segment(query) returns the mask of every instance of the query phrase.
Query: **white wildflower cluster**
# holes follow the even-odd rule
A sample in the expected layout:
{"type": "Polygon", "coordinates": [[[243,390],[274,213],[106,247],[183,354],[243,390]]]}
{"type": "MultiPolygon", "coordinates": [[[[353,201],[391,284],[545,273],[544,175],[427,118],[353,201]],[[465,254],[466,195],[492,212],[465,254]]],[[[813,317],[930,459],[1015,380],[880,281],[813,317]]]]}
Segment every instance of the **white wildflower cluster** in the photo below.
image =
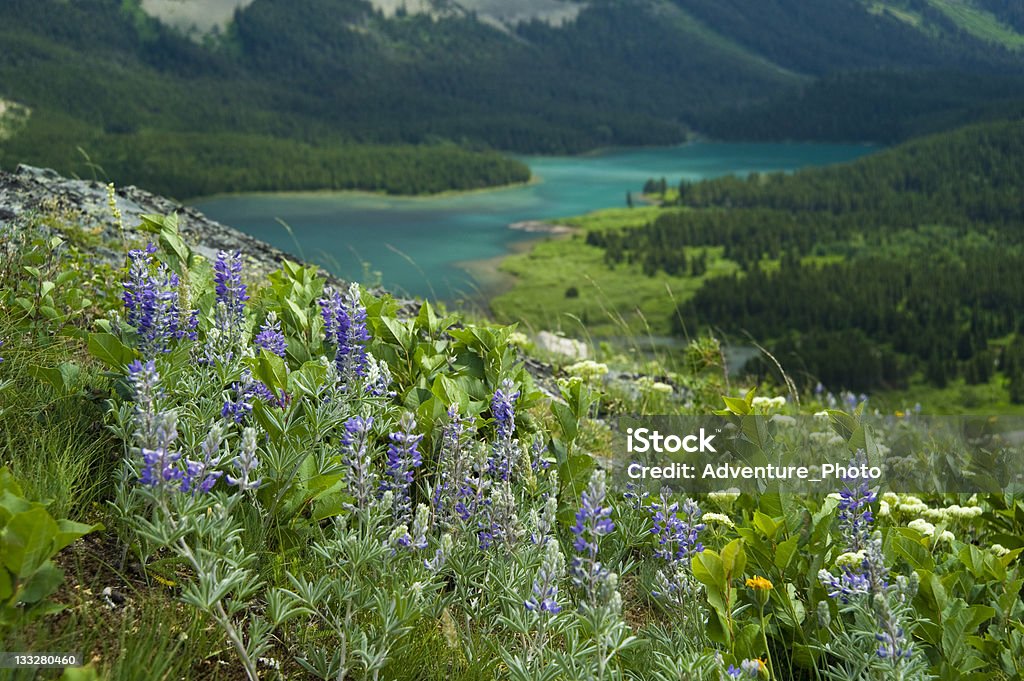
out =
{"type": "Polygon", "coordinates": [[[579,377],[588,383],[593,382],[608,374],[609,370],[608,365],[587,359],[575,363],[565,368],[566,372],[571,376],[579,377]]]}
{"type": "Polygon", "coordinates": [[[983,513],[983,509],[978,506],[962,506],[954,504],[945,508],[930,508],[924,511],[924,515],[927,519],[938,521],[961,520],[967,520],[978,517],[983,513]]]}
{"type": "Polygon", "coordinates": [[[816,444],[830,446],[845,445],[846,441],[839,434],[832,432],[811,432],[808,436],[811,441],[816,444]]]}
{"type": "Polygon", "coordinates": [[[657,381],[647,376],[642,376],[635,381],[637,386],[642,392],[647,393],[670,395],[674,392],[671,385],[657,381]]]}
{"type": "Polygon", "coordinates": [[[993,545],[989,548],[996,556],[1001,557],[1006,555],[1010,553],[1010,549],[1007,548],[998,543],[993,545]]]}
{"type": "Polygon", "coordinates": [[[782,426],[789,427],[797,425],[797,420],[792,416],[780,414],[772,415],[771,421],[776,423],[782,426]]]}
{"type": "Polygon", "coordinates": [[[716,491],[708,493],[707,497],[711,501],[718,504],[730,504],[736,501],[740,496],[740,491],[735,488],[730,488],[722,491],[716,491]]]}
{"type": "Polygon", "coordinates": [[[719,524],[728,527],[735,527],[734,522],[725,514],[710,512],[712,513],[703,513],[701,516],[701,521],[707,524],[719,524]]]}
{"type": "Polygon", "coordinates": [[[515,331],[510,334],[507,341],[509,345],[523,349],[528,348],[531,344],[531,343],[527,335],[521,332],[515,331]]]}
{"type": "Polygon", "coordinates": [[[752,402],[752,406],[764,412],[781,409],[786,405],[787,401],[785,396],[768,397],[758,396],[753,398],[752,402]]]}
{"type": "Polygon", "coordinates": [[[853,552],[846,552],[837,557],[835,561],[835,566],[839,568],[846,567],[853,569],[862,566],[866,557],[866,552],[863,550],[853,552]]]}
{"type": "Polygon", "coordinates": [[[893,511],[935,522],[947,522],[959,520],[968,520],[979,517],[984,512],[981,507],[973,504],[965,506],[954,504],[947,507],[932,507],[915,495],[899,495],[889,492],[882,495],[882,503],[885,504],[886,512],[893,511]]]}
{"type": "Polygon", "coordinates": [[[917,518],[909,522],[907,526],[920,532],[925,536],[932,538],[934,543],[951,543],[955,538],[952,532],[945,530],[937,534],[935,525],[921,518],[917,518]]]}

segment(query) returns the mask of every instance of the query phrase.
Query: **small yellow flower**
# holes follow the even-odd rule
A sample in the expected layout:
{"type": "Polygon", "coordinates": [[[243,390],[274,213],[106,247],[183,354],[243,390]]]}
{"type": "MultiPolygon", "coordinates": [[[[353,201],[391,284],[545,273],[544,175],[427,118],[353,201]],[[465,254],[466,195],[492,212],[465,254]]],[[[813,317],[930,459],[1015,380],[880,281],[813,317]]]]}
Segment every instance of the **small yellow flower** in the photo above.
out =
{"type": "Polygon", "coordinates": [[[770,580],[760,576],[756,576],[747,579],[745,583],[747,587],[749,587],[757,591],[766,591],[771,590],[775,587],[770,580]]]}

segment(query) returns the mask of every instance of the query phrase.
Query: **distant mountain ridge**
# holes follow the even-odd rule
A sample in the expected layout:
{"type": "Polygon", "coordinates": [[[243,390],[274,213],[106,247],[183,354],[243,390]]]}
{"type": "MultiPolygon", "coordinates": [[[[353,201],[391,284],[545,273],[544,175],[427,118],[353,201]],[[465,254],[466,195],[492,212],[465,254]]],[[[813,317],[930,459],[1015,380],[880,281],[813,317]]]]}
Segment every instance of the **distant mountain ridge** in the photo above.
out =
{"type": "MultiPolygon", "coordinates": [[[[734,139],[792,137],[792,130],[816,130],[814,139],[894,140],[974,115],[975,105],[997,102],[985,115],[998,117],[1024,75],[1024,52],[1013,47],[1023,28],[1015,4],[994,0],[963,0],[951,9],[949,0],[758,0],[461,0],[218,0],[212,4],[174,0],[6,0],[0,4],[0,98],[27,106],[34,114],[0,149],[0,164],[25,161],[85,175],[100,166],[113,177],[126,170],[125,158],[150,150],[145,133],[210,136],[244,135],[249,141],[231,147],[266,149],[269,139],[289,139],[321,147],[357,144],[454,144],[469,152],[486,148],[520,152],[565,153],[612,145],[671,144],[701,132],[734,139]],[[906,102],[878,117],[874,127],[857,125],[864,115],[836,125],[789,126],[786,105],[824,81],[846,93],[866,92],[873,110],[888,96],[909,90],[944,91],[953,76],[960,73],[956,95],[932,98],[943,115],[926,120],[906,102]],[[880,93],[837,76],[884,72],[880,93]],[[200,33],[186,30],[193,20],[200,33]]],[[[182,137],[181,154],[199,156],[201,141],[182,137]]],[[[826,109],[801,111],[807,117],[835,117],[826,109]]]]}

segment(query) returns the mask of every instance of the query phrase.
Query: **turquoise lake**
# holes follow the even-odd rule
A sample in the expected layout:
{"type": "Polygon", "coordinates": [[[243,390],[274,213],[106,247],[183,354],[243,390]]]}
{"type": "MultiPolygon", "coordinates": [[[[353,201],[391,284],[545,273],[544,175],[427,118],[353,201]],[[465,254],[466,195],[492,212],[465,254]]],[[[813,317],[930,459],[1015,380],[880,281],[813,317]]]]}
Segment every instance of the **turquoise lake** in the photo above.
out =
{"type": "Polygon", "coordinates": [[[366,280],[366,271],[379,272],[383,285],[393,291],[446,300],[483,297],[490,283],[477,281],[464,267],[465,263],[495,258],[509,252],[516,244],[539,236],[507,228],[509,224],[529,220],[552,220],[604,208],[625,206],[627,192],[639,193],[646,179],[665,177],[670,187],[683,179],[696,180],[731,174],[797,169],[849,161],[875,150],[872,146],[856,145],[694,143],[675,147],[619,150],[574,157],[522,157],[538,181],[528,185],[470,193],[421,198],[392,197],[350,192],[283,194],[252,194],[212,198],[195,202],[195,206],[210,217],[328,269],[346,279],[366,280]],[[289,224],[295,240],[281,224],[289,224]]]}

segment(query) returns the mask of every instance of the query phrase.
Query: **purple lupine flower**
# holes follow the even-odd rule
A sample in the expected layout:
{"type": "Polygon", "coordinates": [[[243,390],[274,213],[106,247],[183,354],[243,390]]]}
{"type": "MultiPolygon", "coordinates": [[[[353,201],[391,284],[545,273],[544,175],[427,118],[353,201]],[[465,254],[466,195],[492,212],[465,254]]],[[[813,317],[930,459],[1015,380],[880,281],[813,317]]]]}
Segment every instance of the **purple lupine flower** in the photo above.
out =
{"type": "Polygon", "coordinates": [[[256,430],[251,427],[245,427],[242,433],[242,440],[239,453],[232,462],[236,476],[225,475],[228,484],[236,486],[240,492],[257,488],[261,483],[260,479],[251,480],[250,477],[259,466],[260,462],[256,455],[257,444],[256,439],[256,430]]]}
{"type": "Polygon", "coordinates": [[[435,551],[433,558],[429,559],[424,559],[424,566],[431,572],[437,573],[442,569],[453,550],[454,544],[451,534],[446,533],[441,538],[440,545],[435,551]]]}
{"type": "Polygon", "coordinates": [[[530,612],[552,616],[561,612],[562,608],[558,601],[558,581],[564,576],[565,568],[565,559],[560,550],[557,540],[549,539],[545,545],[545,551],[542,561],[532,585],[532,596],[524,602],[524,607],[530,612]]]}
{"type": "Polygon", "coordinates": [[[853,570],[848,566],[844,566],[839,577],[826,570],[819,570],[819,580],[825,588],[829,598],[838,598],[844,603],[848,603],[853,596],[868,593],[871,589],[871,581],[865,573],[859,570],[853,570]]]}
{"type": "Polygon", "coordinates": [[[659,549],[654,553],[657,557],[673,562],[686,560],[694,553],[700,553],[705,549],[698,539],[700,533],[706,526],[698,521],[701,513],[697,503],[690,499],[685,500],[682,506],[677,502],[670,502],[668,492],[663,490],[661,494],[661,504],[653,503],[650,507],[653,523],[651,531],[658,539],[659,549]],[[683,517],[679,516],[680,509],[683,517]]]}
{"type": "Polygon", "coordinates": [[[495,545],[511,545],[517,542],[521,535],[521,530],[517,504],[509,482],[505,481],[497,483],[491,486],[490,496],[479,510],[478,517],[478,540],[480,548],[487,549],[495,545]]]}
{"type": "Polygon", "coordinates": [[[613,532],[615,525],[610,518],[612,509],[604,506],[606,495],[605,472],[599,469],[593,473],[587,489],[581,495],[581,506],[576,515],[576,524],[571,530],[575,537],[573,548],[579,554],[572,559],[571,573],[574,584],[582,589],[590,603],[596,604],[610,575],[597,559],[600,538],[613,532]]]}
{"type": "Polygon", "coordinates": [[[280,406],[282,402],[266,385],[253,377],[250,369],[246,368],[241,371],[240,380],[232,384],[232,390],[235,394],[234,399],[229,398],[224,403],[221,413],[222,418],[230,418],[237,423],[241,423],[253,410],[253,400],[258,399],[269,405],[280,406]]]}
{"type": "Polygon", "coordinates": [[[282,332],[280,322],[272,311],[253,340],[254,345],[259,348],[264,349],[280,357],[285,357],[287,346],[285,338],[282,332]]]}
{"type": "Polygon", "coordinates": [[[183,476],[183,472],[178,464],[181,454],[172,450],[173,444],[177,437],[177,418],[173,412],[160,412],[156,415],[155,424],[155,442],[153,448],[141,447],[143,465],[139,480],[141,484],[150,487],[167,486],[172,488],[179,484],[183,476]]]}
{"type": "Polygon", "coordinates": [[[345,431],[341,437],[342,453],[342,462],[348,469],[347,481],[349,490],[355,499],[354,509],[368,509],[376,486],[376,477],[371,468],[371,462],[368,450],[368,440],[373,424],[373,418],[356,416],[347,420],[344,425],[345,431]]]}
{"type": "Polygon", "coordinates": [[[542,470],[546,470],[552,465],[550,461],[543,457],[546,447],[543,436],[537,433],[534,438],[530,448],[531,460],[531,470],[536,473],[542,470]]]}
{"type": "Polygon", "coordinates": [[[222,471],[216,470],[221,461],[220,447],[224,437],[223,428],[220,423],[213,423],[201,447],[204,459],[198,460],[186,459],[186,469],[181,485],[182,492],[195,494],[197,492],[201,494],[209,493],[218,479],[223,475],[222,471]]]}
{"type": "Polygon", "coordinates": [[[754,659],[744,659],[741,663],[739,667],[730,664],[726,672],[730,677],[736,679],[743,678],[754,679],[759,678],[761,668],[763,664],[760,660],[754,659]]]}
{"type": "Polygon", "coordinates": [[[244,304],[249,298],[246,287],[241,278],[242,264],[241,251],[231,253],[221,250],[217,255],[214,265],[214,279],[217,303],[222,305],[225,313],[222,330],[233,336],[239,334],[244,321],[244,304]]]}
{"type": "Polygon", "coordinates": [[[631,481],[626,483],[626,488],[623,496],[629,506],[635,510],[641,510],[645,508],[645,502],[649,495],[649,493],[643,486],[631,481]]]}
{"type": "Polygon", "coordinates": [[[381,487],[383,491],[390,491],[394,494],[393,507],[393,514],[396,522],[407,520],[411,514],[411,491],[415,468],[422,464],[422,458],[417,446],[424,436],[415,434],[416,422],[411,412],[404,412],[399,423],[399,431],[389,434],[391,443],[388,447],[386,473],[389,479],[382,482],[381,487]]]}
{"type": "Polygon", "coordinates": [[[157,372],[154,360],[150,359],[144,363],[139,360],[134,360],[128,367],[128,378],[132,387],[135,410],[134,418],[136,443],[140,448],[145,447],[153,448],[157,445],[156,434],[158,402],[163,396],[159,373],[157,372]]]}
{"type": "Polygon", "coordinates": [[[873,599],[872,606],[880,631],[874,635],[879,644],[876,653],[878,657],[889,661],[893,666],[897,666],[912,656],[912,643],[908,641],[903,627],[888,598],[882,594],[876,594],[873,599]]]}
{"type": "Polygon", "coordinates": [[[353,283],[345,296],[329,287],[325,292],[325,297],[319,301],[325,326],[324,330],[326,342],[336,345],[335,362],[340,379],[346,384],[365,375],[367,362],[365,344],[370,339],[366,326],[366,310],[361,303],[358,285],[353,283]]]}
{"type": "Polygon", "coordinates": [[[841,532],[847,542],[850,551],[858,551],[863,549],[870,535],[871,528],[874,518],[870,505],[876,502],[877,494],[871,490],[867,481],[863,481],[856,489],[846,486],[839,493],[840,497],[838,518],[841,532]]]}
{"type": "Polygon", "coordinates": [[[412,543],[412,537],[409,532],[407,524],[403,523],[393,528],[386,543],[390,549],[390,555],[396,555],[398,551],[408,549],[412,543]]]}
{"type": "MultiPolygon", "coordinates": [[[[1,340],[0,341],[0,348],[1,348],[5,345],[5,341],[1,340]]],[[[4,360],[4,358],[2,357],[0,357],[0,362],[1,364],[4,360]]]]}
{"type": "Polygon", "coordinates": [[[496,434],[489,466],[489,472],[505,482],[509,479],[515,460],[515,447],[513,443],[513,437],[515,429],[515,419],[514,403],[521,393],[515,389],[512,380],[506,379],[502,382],[502,387],[496,389],[491,401],[491,411],[496,423],[496,434]]]}
{"type": "Polygon", "coordinates": [[[170,351],[172,342],[187,338],[195,340],[198,317],[196,310],[184,311],[180,309],[179,277],[164,264],[155,264],[152,256],[157,250],[151,243],[145,250],[133,250],[129,252],[128,277],[123,283],[123,300],[126,312],[126,319],[136,330],[139,336],[140,351],[146,357],[170,351]]]}
{"type": "Polygon", "coordinates": [[[464,451],[467,435],[471,429],[472,417],[462,417],[459,413],[458,406],[454,404],[448,407],[447,422],[442,430],[441,443],[436,463],[437,475],[431,497],[431,502],[434,514],[438,522],[445,525],[451,522],[455,510],[450,504],[466,474],[470,456],[464,451]]]}

